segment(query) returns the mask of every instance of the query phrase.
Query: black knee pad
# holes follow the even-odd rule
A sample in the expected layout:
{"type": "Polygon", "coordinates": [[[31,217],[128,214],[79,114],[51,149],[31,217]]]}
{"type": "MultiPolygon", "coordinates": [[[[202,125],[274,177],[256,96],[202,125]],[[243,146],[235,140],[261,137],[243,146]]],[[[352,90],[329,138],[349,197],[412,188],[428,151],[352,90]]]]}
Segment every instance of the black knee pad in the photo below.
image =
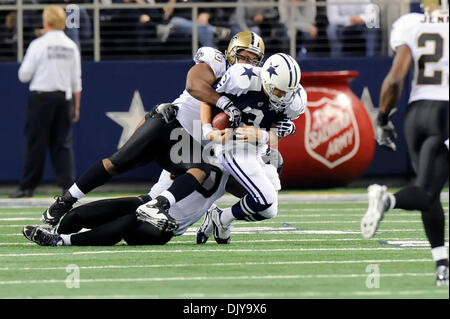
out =
{"type": "Polygon", "coordinates": [[[205,174],[205,180],[210,176],[211,172],[211,166],[209,164],[203,163],[195,163],[197,164],[192,164],[189,169],[195,168],[200,170],[204,172],[205,174]]]}

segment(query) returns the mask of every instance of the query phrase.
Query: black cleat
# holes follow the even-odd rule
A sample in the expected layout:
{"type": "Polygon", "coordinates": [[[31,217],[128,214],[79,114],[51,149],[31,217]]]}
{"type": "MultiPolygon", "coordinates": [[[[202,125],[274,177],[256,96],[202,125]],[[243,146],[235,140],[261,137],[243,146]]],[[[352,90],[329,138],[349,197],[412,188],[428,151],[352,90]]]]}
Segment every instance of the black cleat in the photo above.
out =
{"type": "Polygon", "coordinates": [[[56,226],[59,222],[62,216],[68,212],[69,212],[73,205],[77,200],[77,199],[71,196],[68,191],[64,196],[60,197],[56,197],[56,201],[43,213],[42,217],[42,221],[52,226],[56,226]]]}
{"type": "Polygon", "coordinates": [[[52,231],[55,228],[51,228],[43,226],[25,226],[22,231],[24,236],[29,240],[34,242],[42,246],[62,246],[64,242],[60,235],[52,231]]]}
{"type": "Polygon", "coordinates": [[[170,206],[166,198],[159,196],[157,198],[149,202],[142,205],[137,208],[136,213],[137,219],[151,224],[163,231],[171,232],[176,230],[179,226],[177,222],[174,218],[169,215],[169,208],[170,206]]]}
{"type": "Polygon", "coordinates": [[[9,198],[26,198],[33,197],[33,190],[27,189],[21,189],[19,188],[14,192],[9,195],[9,198]]]}

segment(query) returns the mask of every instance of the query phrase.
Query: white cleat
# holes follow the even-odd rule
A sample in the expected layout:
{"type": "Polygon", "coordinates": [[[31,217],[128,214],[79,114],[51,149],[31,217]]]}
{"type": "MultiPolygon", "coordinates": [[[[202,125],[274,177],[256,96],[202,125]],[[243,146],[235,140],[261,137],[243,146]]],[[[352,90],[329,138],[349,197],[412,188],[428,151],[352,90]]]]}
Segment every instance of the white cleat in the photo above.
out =
{"type": "Polygon", "coordinates": [[[209,238],[213,235],[213,226],[214,228],[211,218],[211,211],[218,208],[214,203],[208,210],[205,215],[204,219],[197,231],[196,239],[196,243],[199,244],[205,244],[209,238]]]}
{"type": "Polygon", "coordinates": [[[177,221],[169,215],[168,207],[164,206],[161,202],[156,199],[139,206],[136,210],[136,215],[138,220],[149,223],[153,225],[162,231],[171,232],[175,231],[178,227],[177,221]]]}
{"type": "Polygon", "coordinates": [[[369,239],[374,236],[385,213],[388,209],[388,203],[386,199],[386,195],[387,187],[375,184],[368,187],[368,208],[366,212],[361,221],[361,231],[362,235],[365,239],[369,239]]]}
{"type": "Polygon", "coordinates": [[[444,286],[444,285],[448,286],[449,284],[449,267],[444,265],[440,265],[442,266],[437,267],[436,274],[436,285],[439,286],[444,286]]]}
{"type": "Polygon", "coordinates": [[[211,210],[210,212],[210,216],[213,226],[213,234],[215,239],[218,244],[230,244],[231,225],[225,226],[222,223],[220,219],[221,213],[222,215],[222,210],[216,206],[216,207],[211,210]]]}

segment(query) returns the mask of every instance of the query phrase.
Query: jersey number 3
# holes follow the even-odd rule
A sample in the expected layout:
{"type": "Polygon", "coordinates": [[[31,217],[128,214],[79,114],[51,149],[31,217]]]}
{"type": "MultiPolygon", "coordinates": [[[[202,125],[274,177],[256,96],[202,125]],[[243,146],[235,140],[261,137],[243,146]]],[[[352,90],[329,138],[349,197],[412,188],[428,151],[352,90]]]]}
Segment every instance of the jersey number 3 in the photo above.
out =
{"type": "Polygon", "coordinates": [[[434,70],[433,74],[430,76],[425,75],[425,71],[426,63],[437,63],[442,58],[443,54],[443,38],[437,33],[422,33],[418,39],[418,47],[425,47],[428,41],[434,42],[434,47],[435,49],[433,54],[422,54],[418,60],[418,71],[417,84],[422,85],[438,85],[442,84],[442,70],[434,70]]]}

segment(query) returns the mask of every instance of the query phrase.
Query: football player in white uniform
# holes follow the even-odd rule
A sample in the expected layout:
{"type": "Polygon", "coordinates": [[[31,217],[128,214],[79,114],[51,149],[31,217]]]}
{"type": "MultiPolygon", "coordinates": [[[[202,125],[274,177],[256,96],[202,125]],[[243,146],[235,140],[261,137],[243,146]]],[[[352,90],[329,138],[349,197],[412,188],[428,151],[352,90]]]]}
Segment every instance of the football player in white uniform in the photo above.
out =
{"type": "Polygon", "coordinates": [[[233,220],[257,221],[272,218],[277,215],[277,194],[281,187],[277,172],[273,165],[271,170],[265,170],[261,156],[269,145],[276,145],[278,140],[295,132],[295,124],[291,121],[297,118],[305,111],[307,100],[307,95],[300,83],[301,74],[299,65],[291,56],[281,53],[270,56],[261,68],[243,64],[234,65],[228,69],[217,86],[216,91],[228,97],[242,113],[242,123],[235,131],[234,138],[230,139],[229,129],[222,130],[212,129],[211,120],[212,107],[202,102],[202,129],[204,137],[216,143],[215,152],[224,167],[249,192],[230,208],[222,210],[216,207],[208,211],[202,224],[197,233],[197,244],[205,243],[212,233],[219,244],[228,244],[230,240],[230,226],[233,220]]]}
{"type": "Polygon", "coordinates": [[[189,152],[189,158],[181,165],[175,164],[170,157],[171,148],[179,141],[171,139],[171,134],[174,129],[180,129],[188,139],[194,150],[198,142],[180,128],[184,127],[187,132],[193,133],[193,120],[199,117],[199,110],[200,100],[215,105],[229,114],[231,120],[238,121],[240,114],[229,99],[217,93],[211,86],[222,76],[226,69],[228,60],[229,65],[243,62],[256,65],[260,64],[264,55],[264,43],[261,37],[249,31],[245,31],[234,36],[226,52],[226,56],[212,48],[200,48],[194,59],[196,63],[187,73],[186,89],[179,98],[175,100],[173,104],[162,104],[147,114],[135,132],[125,144],[113,155],[94,164],[82,174],[64,195],[60,197],[43,213],[42,218],[44,222],[53,226],[57,225],[61,217],[71,209],[74,203],[95,188],[109,181],[113,175],[120,174],[133,168],[156,160],[162,167],[178,177],[171,187],[153,201],[152,205],[160,212],[167,215],[167,222],[169,227],[176,227],[176,223],[172,223],[167,211],[170,206],[200,188],[205,179],[209,176],[211,170],[207,163],[191,160],[196,156],[195,152],[189,152]]]}
{"type": "MultiPolygon", "coordinates": [[[[112,246],[123,240],[129,245],[164,245],[174,236],[179,236],[185,233],[188,228],[199,220],[212,204],[224,194],[229,176],[228,172],[224,170],[220,164],[212,161],[212,172],[204,182],[204,186],[208,193],[195,191],[169,208],[169,213],[179,226],[176,230],[162,230],[150,221],[151,217],[146,214],[145,210],[138,208],[158,196],[172,185],[173,179],[169,172],[163,171],[158,181],[151,189],[147,195],[101,200],[88,203],[72,209],[63,217],[57,228],[51,228],[47,226],[25,226],[22,231],[25,237],[31,241],[43,246],[112,246]]],[[[275,168],[271,164],[264,164],[264,170],[271,171],[275,168]]]]}
{"type": "Polygon", "coordinates": [[[209,184],[210,194],[206,196],[196,191],[186,197],[170,207],[169,212],[179,226],[176,230],[164,231],[148,222],[148,216],[136,208],[158,196],[172,185],[173,181],[169,172],[164,170],[157,183],[153,186],[148,194],[136,197],[131,197],[101,200],[81,205],[69,211],[62,219],[57,229],[46,226],[24,226],[23,231],[24,236],[31,241],[43,246],[112,246],[123,240],[129,245],[162,245],[168,242],[172,237],[182,235],[193,224],[198,221],[213,203],[225,193],[225,187],[229,174],[218,166],[214,166],[213,171],[204,183],[209,184]]]}
{"type": "Polygon", "coordinates": [[[403,80],[412,65],[415,69],[410,96],[405,118],[405,135],[413,167],[417,175],[414,184],[403,188],[394,194],[388,194],[385,185],[371,185],[368,189],[368,209],[361,222],[362,237],[368,239],[373,237],[386,212],[395,208],[421,211],[422,219],[426,235],[431,246],[431,253],[436,265],[436,285],[449,284],[448,255],[445,245],[445,222],[444,211],[439,197],[449,175],[449,152],[445,143],[449,134],[449,24],[448,1],[427,0],[422,3],[425,14],[411,13],[400,17],[393,25],[390,43],[396,54],[391,68],[382,85],[379,112],[377,120],[376,137],[378,143],[395,151],[395,131],[392,123],[389,119],[389,114],[396,104],[401,93],[403,80]]]}

